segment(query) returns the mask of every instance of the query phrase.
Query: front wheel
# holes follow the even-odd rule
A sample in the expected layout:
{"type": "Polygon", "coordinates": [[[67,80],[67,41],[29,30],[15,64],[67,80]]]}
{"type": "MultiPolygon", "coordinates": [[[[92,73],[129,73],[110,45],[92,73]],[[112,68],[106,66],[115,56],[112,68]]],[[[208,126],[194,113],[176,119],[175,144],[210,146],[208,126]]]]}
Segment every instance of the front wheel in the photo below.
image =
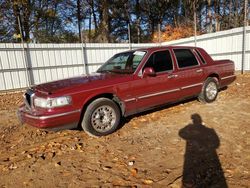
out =
{"type": "Polygon", "coordinates": [[[210,103],[216,100],[218,93],[218,83],[216,78],[210,77],[204,82],[204,84],[202,90],[198,97],[198,98],[201,102],[210,103]]]}
{"type": "Polygon", "coordinates": [[[90,103],[86,110],[81,124],[84,131],[93,136],[104,136],[112,133],[118,128],[120,121],[121,115],[120,110],[116,103],[113,101],[109,99],[105,98],[99,98],[90,103]]]}

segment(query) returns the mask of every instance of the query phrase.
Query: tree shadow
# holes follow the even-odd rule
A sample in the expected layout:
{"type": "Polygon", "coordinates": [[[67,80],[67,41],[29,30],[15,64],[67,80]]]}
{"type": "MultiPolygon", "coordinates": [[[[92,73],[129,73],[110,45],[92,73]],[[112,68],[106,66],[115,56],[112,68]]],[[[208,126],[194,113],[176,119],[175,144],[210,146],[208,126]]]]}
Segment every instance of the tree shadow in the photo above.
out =
{"type": "Polygon", "coordinates": [[[214,129],[206,127],[202,123],[202,117],[198,114],[193,114],[191,117],[193,123],[186,126],[179,131],[179,136],[186,140],[186,147],[183,171],[182,188],[202,188],[211,187],[226,188],[228,187],[224,175],[216,150],[220,145],[220,141],[214,129]]]}

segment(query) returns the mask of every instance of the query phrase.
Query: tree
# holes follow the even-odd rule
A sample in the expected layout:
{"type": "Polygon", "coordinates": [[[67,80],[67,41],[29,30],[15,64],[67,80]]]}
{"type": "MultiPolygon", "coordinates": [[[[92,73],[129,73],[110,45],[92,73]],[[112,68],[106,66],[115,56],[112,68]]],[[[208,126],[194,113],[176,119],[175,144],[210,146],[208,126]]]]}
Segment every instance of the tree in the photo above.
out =
{"type": "MultiPolygon", "coordinates": [[[[194,35],[194,28],[192,26],[184,25],[180,25],[176,27],[170,26],[172,25],[168,25],[165,27],[165,31],[160,33],[161,39],[159,40],[167,42],[168,41],[175,40],[183,38],[190,37],[194,35]]],[[[153,42],[159,42],[158,34],[159,33],[155,32],[153,38],[153,42]]]]}
{"type": "Polygon", "coordinates": [[[184,32],[181,36],[186,36],[184,29],[190,28],[196,26],[198,33],[207,33],[243,26],[244,0],[156,0],[81,0],[0,0],[0,42],[20,42],[20,36],[22,35],[25,42],[99,42],[126,42],[128,39],[128,25],[130,26],[132,42],[149,42],[155,39],[155,34],[160,26],[161,32],[168,31],[170,26],[175,33],[184,32]]]}

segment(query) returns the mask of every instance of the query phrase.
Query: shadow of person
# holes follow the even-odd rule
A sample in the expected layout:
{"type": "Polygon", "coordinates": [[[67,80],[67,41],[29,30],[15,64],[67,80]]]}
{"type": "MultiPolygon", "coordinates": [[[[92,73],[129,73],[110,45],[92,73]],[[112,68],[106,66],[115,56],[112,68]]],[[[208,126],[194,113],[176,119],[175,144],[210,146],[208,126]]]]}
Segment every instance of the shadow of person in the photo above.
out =
{"type": "Polygon", "coordinates": [[[218,157],[216,151],[220,144],[219,138],[214,130],[203,125],[201,116],[198,114],[193,114],[191,117],[193,123],[186,126],[179,131],[179,136],[186,140],[186,147],[184,163],[183,169],[182,188],[200,188],[213,187],[224,188],[228,187],[226,182],[222,168],[218,157]]]}

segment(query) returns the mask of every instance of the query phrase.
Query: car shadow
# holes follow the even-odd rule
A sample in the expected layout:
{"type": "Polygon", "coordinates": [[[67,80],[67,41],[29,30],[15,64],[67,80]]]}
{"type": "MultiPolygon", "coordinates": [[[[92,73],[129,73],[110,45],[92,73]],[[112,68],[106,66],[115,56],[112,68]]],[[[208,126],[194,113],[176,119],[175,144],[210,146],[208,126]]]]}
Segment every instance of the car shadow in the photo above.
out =
{"type": "Polygon", "coordinates": [[[228,188],[224,175],[219,158],[218,157],[216,150],[220,145],[220,140],[214,129],[206,127],[207,126],[203,125],[201,116],[198,114],[191,115],[192,123],[187,125],[179,131],[179,135],[182,139],[186,140],[186,146],[185,150],[183,170],[182,187],[185,188],[213,187],[224,188],[228,188]]]}

